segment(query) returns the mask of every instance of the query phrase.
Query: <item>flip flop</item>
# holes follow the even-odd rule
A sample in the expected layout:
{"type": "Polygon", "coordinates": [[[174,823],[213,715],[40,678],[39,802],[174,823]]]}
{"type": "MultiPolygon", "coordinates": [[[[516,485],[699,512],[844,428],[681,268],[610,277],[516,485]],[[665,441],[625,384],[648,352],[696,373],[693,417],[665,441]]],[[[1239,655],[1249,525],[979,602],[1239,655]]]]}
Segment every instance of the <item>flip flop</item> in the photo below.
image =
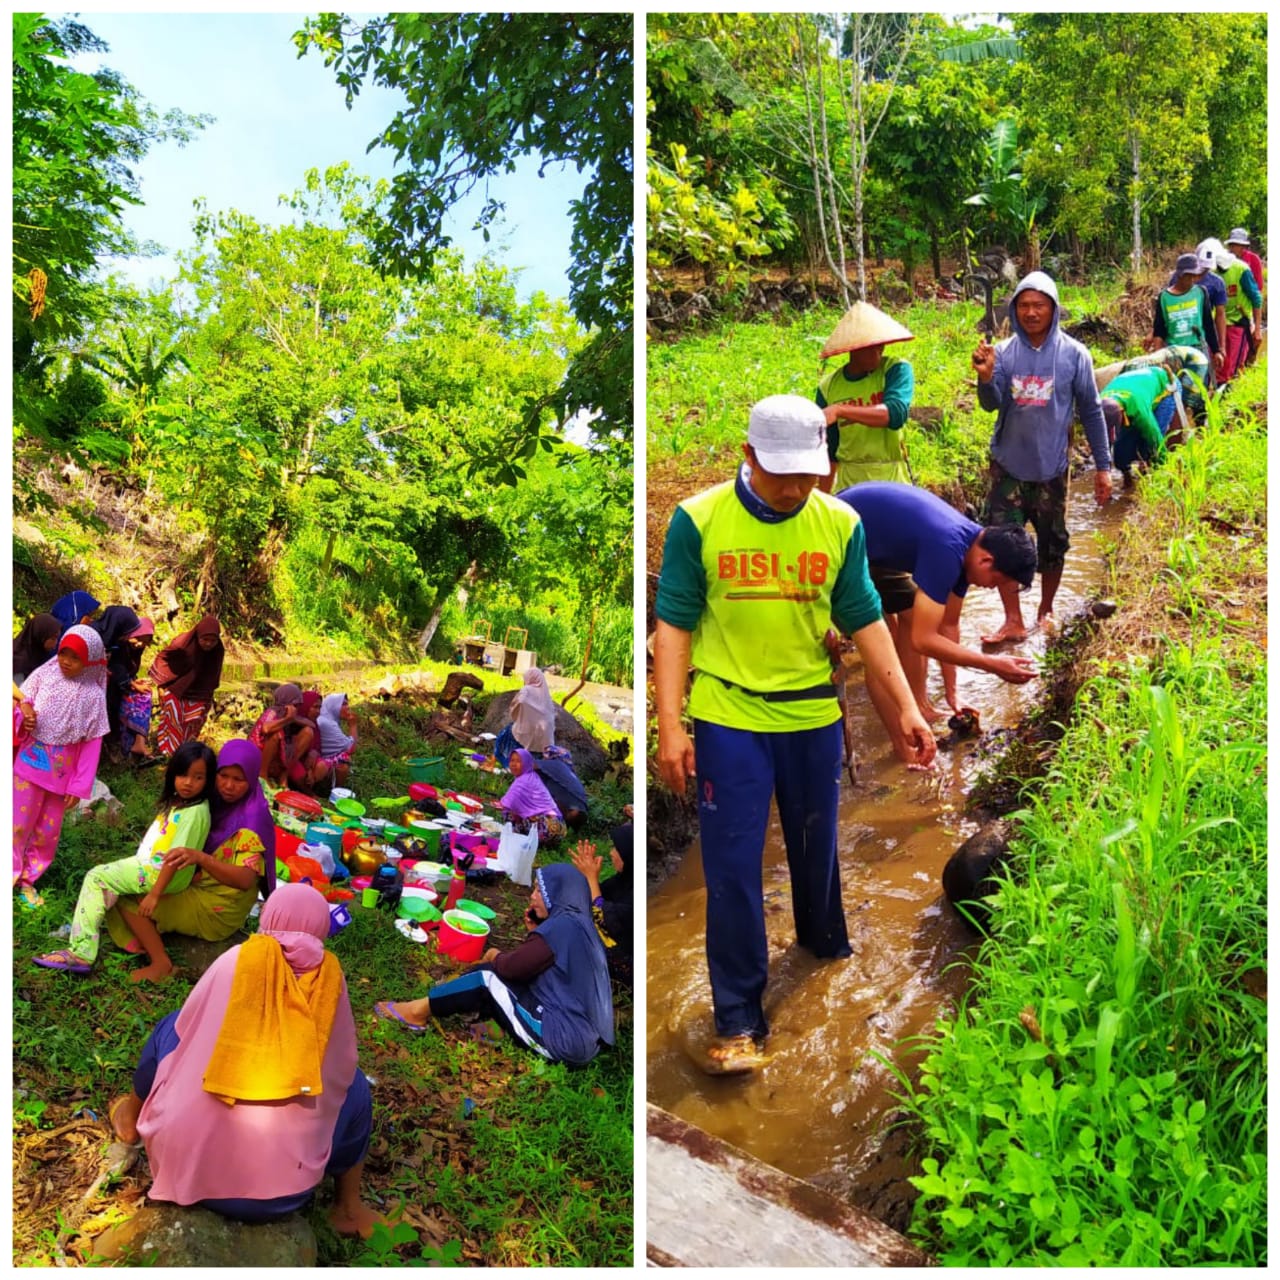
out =
{"type": "Polygon", "coordinates": [[[709,1051],[701,1058],[700,1065],[706,1074],[722,1076],[751,1074],[769,1060],[750,1033],[737,1036],[719,1037],[712,1041],[708,1049],[717,1048],[724,1050],[723,1057],[712,1057],[709,1051]]]}
{"type": "Polygon", "coordinates": [[[41,967],[73,973],[79,975],[88,975],[92,970],[92,966],[83,961],[68,950],[62,949],[33,958],[33,963],[41,967]]]}
{"type": "Polygon", "coordinates": [[[422,1033],[426,1031],[427,1027],[417,1025],[410,1022],[394,1008],[393,1002],[386,1001],[375,1004],[373,1013],[379,1019],[399,1024],[416,1033],[422,1033]]]}

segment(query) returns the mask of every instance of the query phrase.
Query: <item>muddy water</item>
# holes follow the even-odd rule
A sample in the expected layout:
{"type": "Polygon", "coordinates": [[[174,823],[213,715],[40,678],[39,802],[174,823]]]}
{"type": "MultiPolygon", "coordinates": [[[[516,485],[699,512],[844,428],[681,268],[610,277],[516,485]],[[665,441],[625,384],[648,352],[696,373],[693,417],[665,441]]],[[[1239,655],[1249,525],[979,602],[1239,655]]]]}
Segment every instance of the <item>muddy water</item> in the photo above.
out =
{"type": "MultiPolygon", "coordinates": [[[[767,838],[764,863],[770,978],[765,1007],[772,1028],[767,1066],[750,1078],[716,1079],[704,1075],[692,1060],[714,1034],[705,959],[705,888],[696,844],[673,876],[651,895],[648,905],[648,1093],[651,1101],[780,1169],[853,1200],[870,1187],[887,1115],[894,1109],[892,1076],[870,1054],[908,1063],[897,1043],[930,1029],[943,1006],[963,990],[965,948],[973,939],[942,897],[939,877],[950,854],[975,829],[961,816],[967,792],[983,762],[980,745],[972,740],[940,754],[932,774],[911,772],[894,758],[855,671],[851,683],[860,784],[843,783],[839,818],[843,898],[853,952],[852,959],[820,962],[794,946],[786,858],[775,812],[767,838]]],[[[1102,571],[1094,531],[1116,526],[1129,503],[1121,499],[1098,511],[1089,473],[1073,486],[1068,520],[1073,540],[1054,610],[1062,620],[1097,591],[1102,571]]],[[[1036,703],[1038,680],[1017,688],[979,671],[957,669],[959,700],[980,710],[984,731],[1015,726],[1036,703]]],[[[1003,617],[997,591],[970,591],[961,623],[961,643],[977,648],[980,634],[997,629],[1003,617]]],[[[1039,598],[1039,582],[1023,598],[1024,620],[1032,624],[1039,598]]],[[[1044,638],[1034,637],[1014,651],[1038,658],[1044,653],[1044,638]]],[[[931,662],[930,692],[943,707],[941,675],[931,662]]]]}

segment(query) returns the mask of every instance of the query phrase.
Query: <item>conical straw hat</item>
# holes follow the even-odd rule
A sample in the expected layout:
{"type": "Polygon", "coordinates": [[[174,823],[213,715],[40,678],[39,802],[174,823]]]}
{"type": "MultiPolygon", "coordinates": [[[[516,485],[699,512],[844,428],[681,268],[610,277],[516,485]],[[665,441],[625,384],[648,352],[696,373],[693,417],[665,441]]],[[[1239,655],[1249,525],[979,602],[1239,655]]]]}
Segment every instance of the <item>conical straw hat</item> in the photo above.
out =
{"type": "Polygon", "coordinates": [[[821,359],[867,347],[914,339],[914,334],[873,305],[861,300],[851,306],[844,314],[821,352],[821,359]]]}

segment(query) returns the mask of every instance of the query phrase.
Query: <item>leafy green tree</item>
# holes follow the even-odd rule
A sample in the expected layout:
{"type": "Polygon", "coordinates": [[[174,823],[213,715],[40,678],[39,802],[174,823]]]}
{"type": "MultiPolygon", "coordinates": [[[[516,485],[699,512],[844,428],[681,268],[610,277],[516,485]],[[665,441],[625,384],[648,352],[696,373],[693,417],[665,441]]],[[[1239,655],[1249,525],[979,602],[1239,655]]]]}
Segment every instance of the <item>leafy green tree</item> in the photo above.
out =
{"type": "Polygon", "coordinates": [[[75,337],[90,323],[110,313],[108,288],[96,269],[101,255],[134,253],[138,247],[122,225],[126,207],[141,202],[132,168],[155,143],[169,138],[184,143],[211,118],[171,111],[161,115],[141,99],[131,85],[109,69],[91,75],[73,70],[69,59],[80,53],[106,51],[107,46],[82,24],[70,18],[52,19],[37,13],[13,14],[13,316],[15,416],[19,425],[38,434],[43,430],[47,398],[46,374],[56,343],[75,337]]]}
{"type": "Polygon", "coordinates": [[[988,88],[971,72],[951,63],[931,58],[909,68],[909,75],[898,87],[881,128],[878,147],[870,168],[886,195],[875,200],[870,217],[891,245],[896,241],[909,277],[915,257],[908,235],[929,247],[935,279],[942,277],[941,246],[955,233],[957,209],[979,183],[990,123],[988,88]]]}
{"type": "Polygon", "coordinates": [[[1020,66],[1026,119],[1035,131],[1027,173],[1060,190],[1053,226],[1080,239],[1107,237],[1117,225],[1128,223],[1131,265],[1136,272],[1143,264],[1143,224],[1167,208],[1172,196],[1189,189],[1198,165],[1209,160],[1209,108],[1228,56],[1221,39],[1222,18],[1217,14],[1070,13],[1017,15],[1013,21],[1024,52],[1020,66]]]}
{"type": "MultiPolygon", "coordinates": [[[[403,91],[408,102],[376,140],[408,165],[392,181],[385,218],[371,239],[375,260],[405,274],[423,276],[449,239],[442,230],[444,217],[457,201],[492,174],[513,169],[516,156],[536,154],[544,165],[565,162],[590,171],[581,200],[574,201],[570,298],[575,316],[592,334],[576,353],[561,385],[546,398],[562,422],[579,412],[592,414],[592,431],[630,456],[632,384],[632,17],[625,14],[394,14],[353,23],[343,15],[328,13],[307,22],[294,38],[301,55],[316,47],[352,101],[366,80],[403,91]]],[[[541,406],[534,405],[517,430],[477,457],[482,468],[525,445],[522,435],[555,439],[542,428],[541,406]]],[[[484,230],[502,212],[497,201],[488,199],[479,220],[484,230]]]]}

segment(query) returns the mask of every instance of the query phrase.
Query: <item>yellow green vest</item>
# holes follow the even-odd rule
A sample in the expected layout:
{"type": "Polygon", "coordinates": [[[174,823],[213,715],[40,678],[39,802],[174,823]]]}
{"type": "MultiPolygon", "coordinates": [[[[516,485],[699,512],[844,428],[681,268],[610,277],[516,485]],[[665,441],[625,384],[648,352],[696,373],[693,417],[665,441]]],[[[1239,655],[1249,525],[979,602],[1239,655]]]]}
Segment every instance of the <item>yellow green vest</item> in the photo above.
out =
{"type": "Polygon", "coordinates": [[[1225,317],[1228,324],[1251,318],[1253,313],[1252,303],[1240,283],[1245,272],[1249,269],[1245,263],[1237,262],[1222,273],[1227,293],[1227,301],[1225,309],[1225,317]]]}
{"type": "Polygon", "coordinates": [[[730,480],[680,504],[699,531],[707,589],[706,605],[691,640],[691,665],[697,670],[688,705],[689,716],[733,728],[782,732],[824,727],[841,718],[837,700],[830,697],[771,703],[744,691],[771,692],[812,688],[830,681],[831,667],[822,639],[831,624],[831,595],[858,518],[852,507],[815,489],[797,515],[777,523],[761,522],[743,507],[730,480]],[[729,687],[716,676],[743,688],[729,687]]]}
{"type": "MultiPolygon", "coordinates": [[[[901,432],[886,428],[873,428],[840,420],[836,462],[837,470],[833,490],[837,492],[853,484],[872,480],[911,483],[906,461],[906,448],[901,432]]],[[[822,376],[819,389],[827,405],[846,403],[869,406],[882,403],[888,369],[900,361],[898,357],[884,357],[876,370],[851,382],[844,378],[844,364],[822,376]]]]}

